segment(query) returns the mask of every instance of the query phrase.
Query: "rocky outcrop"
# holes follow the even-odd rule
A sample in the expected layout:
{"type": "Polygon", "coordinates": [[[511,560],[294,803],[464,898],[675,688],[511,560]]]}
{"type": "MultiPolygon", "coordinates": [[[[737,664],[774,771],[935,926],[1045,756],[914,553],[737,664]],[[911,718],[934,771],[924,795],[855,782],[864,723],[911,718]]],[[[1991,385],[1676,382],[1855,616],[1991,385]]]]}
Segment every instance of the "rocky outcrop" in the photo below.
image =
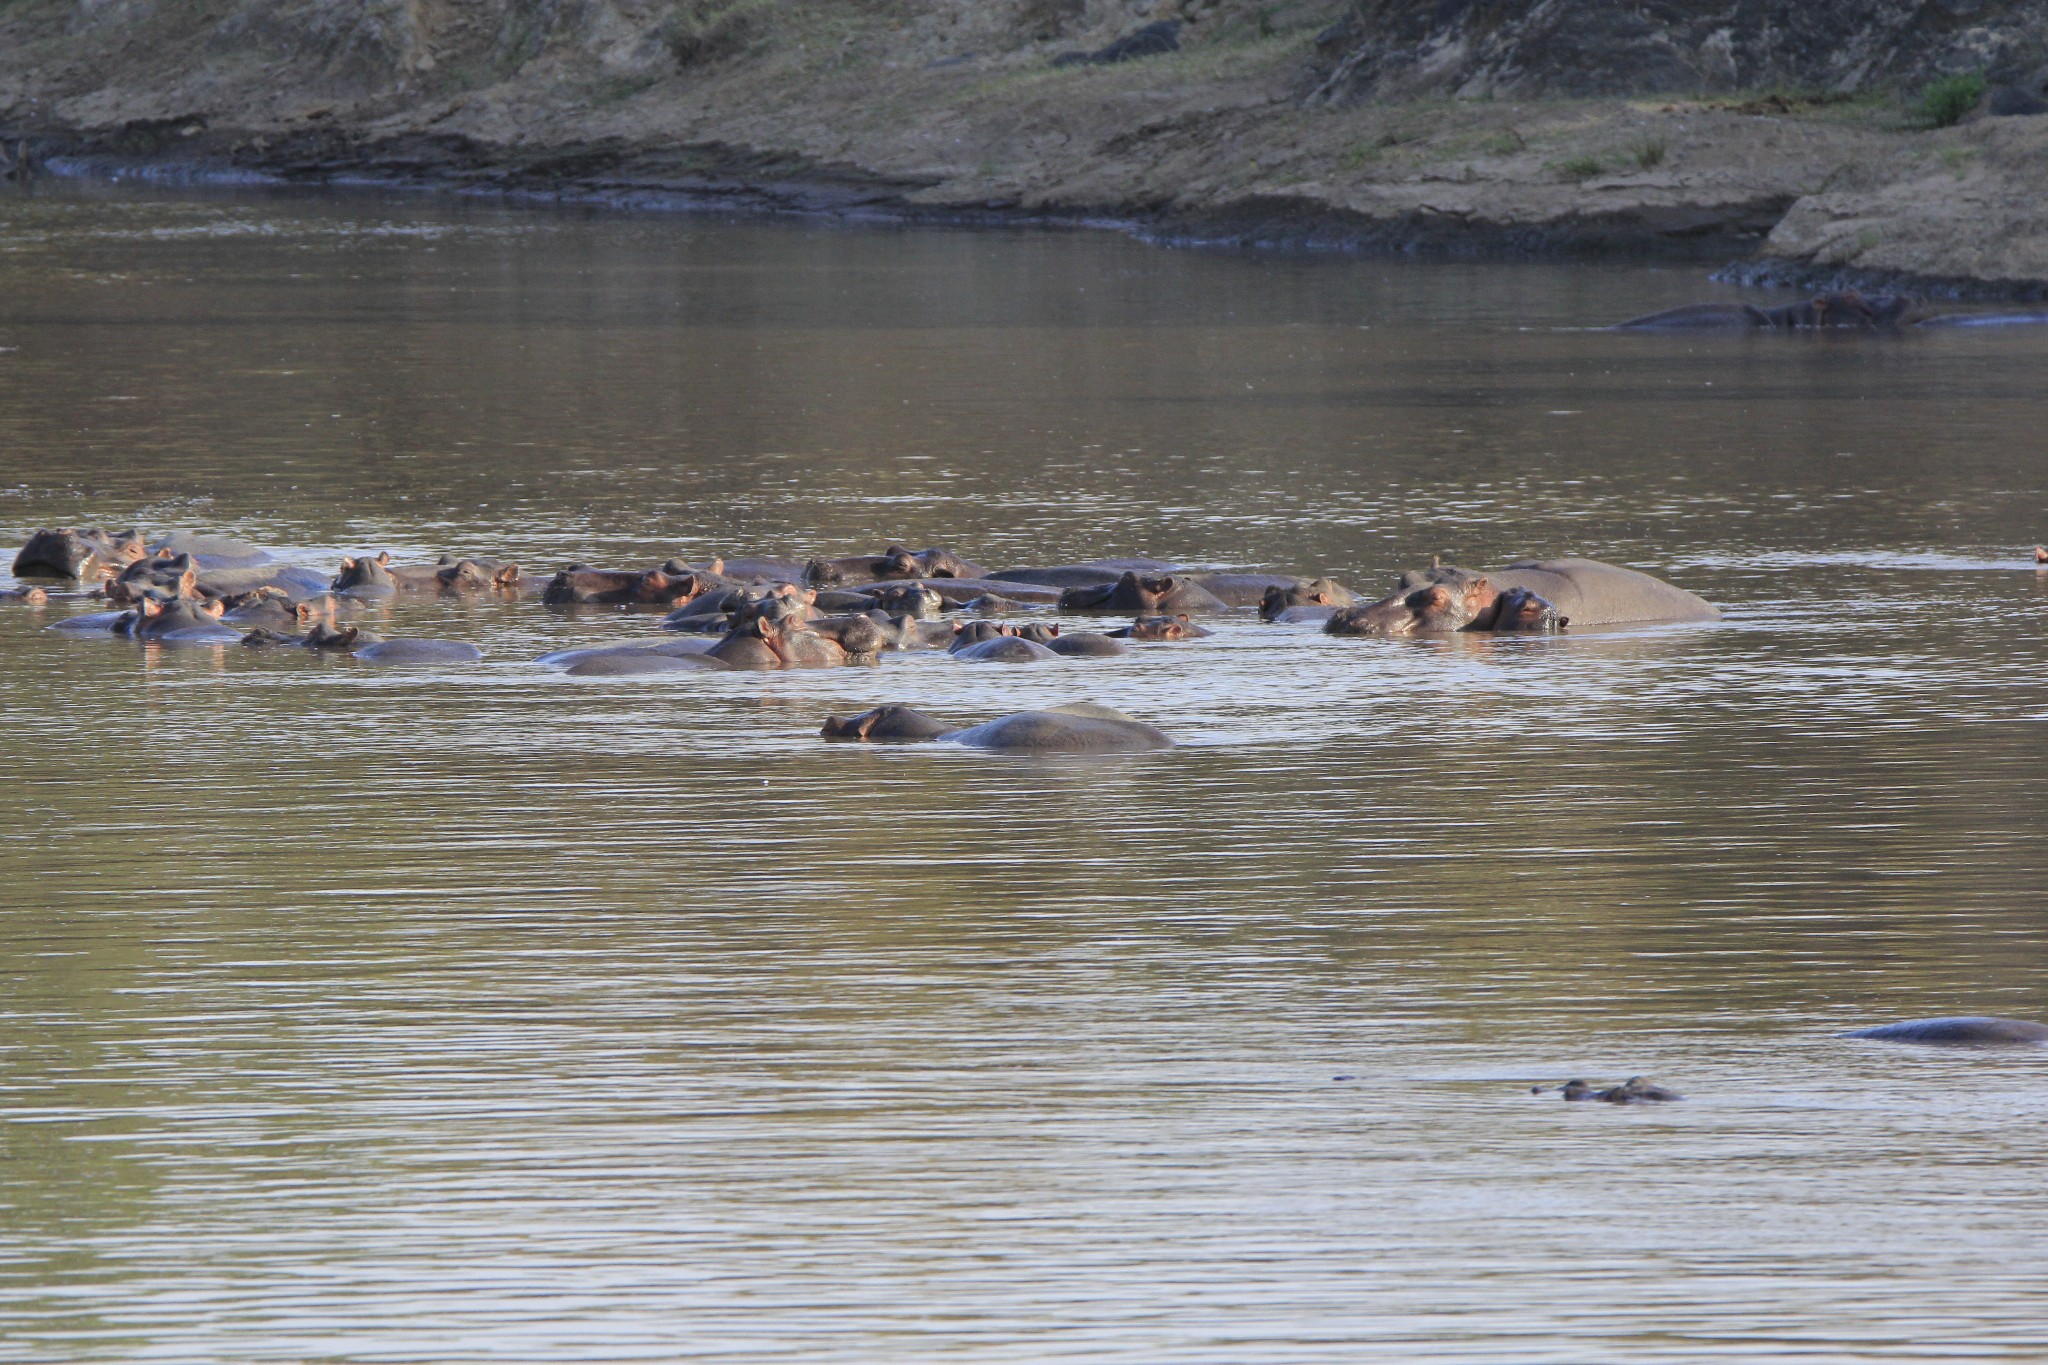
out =
{"type": "Polygon", "coordinates": [[[1917,86],[1946,73],[1986,73],[1994,83],[2023,82],[2048,62],[2048,7],[2035,0],[1447,0],[1433,5],[1409,0],[1357,0],[1322,43],[1335,56],[1315,95],[1325,101],[1443,96],[1478,98],[1700,93],[1777,87],[1847,93],[1883,86],[1917,86]]]}
{"type": "Polygon", "coordinates": [[[2048,63],[2048,6],[2005,0],[894,0],[76,0],[0,0],[0,175],[150,161],[158,172],[438,185],[585,201],[947,218],[1114,222],[1161,240],[1457,252],[1764,252],[1771,281],[1896,278],[2006,294],[2048,291],[2048,117],[1986,117],[1936,132],[1916,127],[1899,92],[1939,71],[1986,71],[1995,81],[1985,113],[2047,109],[2036,68],[2048,63]]]}

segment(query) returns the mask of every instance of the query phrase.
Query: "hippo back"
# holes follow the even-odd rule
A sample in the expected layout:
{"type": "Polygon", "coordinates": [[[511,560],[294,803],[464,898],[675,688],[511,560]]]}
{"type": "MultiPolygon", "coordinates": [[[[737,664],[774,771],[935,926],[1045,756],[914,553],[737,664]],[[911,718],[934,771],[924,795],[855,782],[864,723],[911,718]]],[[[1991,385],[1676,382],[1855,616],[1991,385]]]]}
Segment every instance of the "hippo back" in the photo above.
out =
{"type": "Polygon", "coordinates": [[[1172,747],[1172,740],[1164,733],[1115,710],[1086,703],[1077,703],[1039,711],[1017,713],[943,736],[949,742],[982,749],[1028,753],[1096,753],[1145,751],[1172,747]]]}
{"type": "Polygon", "coordinates": [[[1719,609],[1696,595],[1647,574],[1603,562],[1578,558],[1518,561],[1485,576],[1501,591],[1521,587],[1547,600],[1574,627],[1643,622],[1714,620],[1721,615],[1719,609]]]}

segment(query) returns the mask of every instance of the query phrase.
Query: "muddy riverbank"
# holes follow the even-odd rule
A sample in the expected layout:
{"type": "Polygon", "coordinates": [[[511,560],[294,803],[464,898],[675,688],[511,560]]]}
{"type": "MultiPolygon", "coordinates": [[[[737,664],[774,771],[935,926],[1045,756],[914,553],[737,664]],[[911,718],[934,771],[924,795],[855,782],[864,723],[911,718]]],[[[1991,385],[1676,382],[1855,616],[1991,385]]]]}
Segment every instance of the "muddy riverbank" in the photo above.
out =
{"type": "Polygon", "coordinates": [[[1913,127],[1899,96],[1560,97],[1338,101],[1322,98],[1339,4],[1185,7],[1175,51],[1114,65],[1057,62],[1150,16],[1114,6],[969,7],[593,6],[518,27],[522,6],[452,1],[341,12],[320,2],[253,7],[230,21],[171,6],[21,3],[0,17],[0,128],[61,170],[427,186],[579,201],[935,219],[1109,224],[1169,241],[1482,255],[1632,253],[1744,262],[1748,280],[1805,285],[1838,278],[1978,296],[2035,296],[2048,286],[2048,237],[2037,206],[2048,155],[2048,118],[1985,118],[1938,131],[1913,127]]]}

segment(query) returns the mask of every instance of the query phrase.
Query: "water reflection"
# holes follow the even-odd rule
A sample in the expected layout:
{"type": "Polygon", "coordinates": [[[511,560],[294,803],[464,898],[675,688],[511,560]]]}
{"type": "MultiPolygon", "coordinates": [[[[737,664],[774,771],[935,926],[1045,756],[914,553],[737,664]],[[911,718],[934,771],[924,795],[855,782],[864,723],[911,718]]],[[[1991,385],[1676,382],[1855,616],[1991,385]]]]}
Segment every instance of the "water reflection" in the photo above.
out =
{"type": "Polygon", "coordinates": [[[483,666],[384,671],[294,651],[144,648],[41,631],[73,606],[0,610],[15,818],[0,833],[7,931],[0,1120],[0,1359],[912,1358],[1218,1360],[2023,1356],[2040,1345],[2029,1291],[2044,1209],[2032,1147],[2048,1105],[2039,1058],[1911,1052],[1833,1038],[1856,1024],[1957,1010],[2048,1016],[2040,724],[2048,716],[2038,429],[2042,337],[1648,338],[1570,330],[1698,297],[1693,272],[1175,255],[1090,236],[871,231],[512,213],[474,205],[319,199],[138,200],[62,190],[1,200],[0,521],[224,527],[330,566],[342,553],[502,552],[538,568],[739,550],[851,552],[893,537],[1011,563],[1123,551],[1326,572],[1365,588],[1438,552],[1468,563],[1573,551],[1655,567],[1732,608],[1725,622],[1539,639],[1356,642],[1234,618],[1211,641],[1011,670],[908,655],[875,670],[621,682],[566,679],[527,662],[551,647],[652,635],[650,616],[437,600],[390,605],[378,629],[477,640],[483,666]],[[1184,740],[1172,753],[1078,765],[818,743],[820,720],[893,699],[963,722],[1081,697],[1125,708],[1184,740]],[[1692,1098],[1642,1113],[1527,1096],[1531,1083],[1661,1074],[1692,1098]]]}

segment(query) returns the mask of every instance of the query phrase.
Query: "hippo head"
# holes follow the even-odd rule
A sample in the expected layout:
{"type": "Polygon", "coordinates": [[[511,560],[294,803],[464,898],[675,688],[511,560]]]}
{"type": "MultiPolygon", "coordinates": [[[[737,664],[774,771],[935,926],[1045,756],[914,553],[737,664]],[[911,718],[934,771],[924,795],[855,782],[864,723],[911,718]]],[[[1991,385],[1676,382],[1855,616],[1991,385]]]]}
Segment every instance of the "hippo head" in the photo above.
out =
{"type": "Polygon", "coordinates": [[[664,604],[672,607],[686,604],[702,593],[703,587],[694,571],[679,575],[672,575],[664,567],[651,570],[641,575],[632,588],[635,601],[664,604]]]}
{"type": "Polygon", "coordinates": [[[973,567],[952,551],[941,548],[930,548],[918,553],[915,557],[923,570],[918,576],[936,578],[966,578],[976,576],[973,567]]]}
{"type": "Polygon", "coordinates": [[[137,603],[145,592],[152,589],[177,597],[199,597],[197,567],[189,554],[160,554],[154,557],[135,560],[108,581],[106,592],[108,599],[118,604],[127,605],[137,603]]]}
{"type": "Polygon", "coordinates": [[[8,600],[34,606],[47,604],[49,597],[48,591],[40,586],[33,586],[0,593],[0,600],[8,600]]]}
{"type": "Polygon", "coordinates": [[[354,649],[365,643],[360,627],[352,624],[340,625],[325,620],[315,622],[304,638],[303,644],[311,648],[326,649],[354,649]]]}
{"type": "Polygon", "coordinates": [[[877,742],[908,742],[933,739],[950,731],[949,727],[907,706],[888,704],[850,718],[828,718],[821,730],[823,737],[830,739],[861,740],[877,742]]]}
{"type": "Polygon", "coordinates": [[[925,565],[918,555],[901,545],[892,543],[870,563],[870,571],[875,579],[911,579],[925,576],[925,565]]]}
{"type": "Polygon", "coordinates": [[[989,640],[1020,634],[1019,626],[1001,622],[985,619],[957,623],[954,628],[954,636],[950,648],[960,649],[989,640]]]}
{"type": "Polygon", "coordinates": [[[804,583],[819,586],[832,586],[843,582],[844,574],[837,564],[830,561],[814,558],[806,562],[802,577],[804,583]]]}
{"type": "Polygon", "coordinates": [[[330,585],[331,590],[339,592],[353,590],[360,591],[366,589],[392,591],[396,590],[396,581],[388,571],[390,557],[388,552],[380,552],[374,559],[367,556],[343,558],[340,563],[340,571],[330,585]]]}
{"type": "Polygon", "coordinates": [[[1061,628],[1058,623],[1028,623],[1012,627],[1010,632],[1021,638],[1040,644],[1049,644],[1060,635],[1061,628]]]}
{"type": "MultiPolygon", "coordinates": [[[[1173,616],[1159,615],[1138,617],[1128,629],[1128,638],[1141,641],[1168,642],[1192,638],[1196,632],[1187,613],[1181,613],[1173,616]]],[[[1282,591],[1270,588],[1269,593],[1282,591]]]]}
{"type": "Polygon", "coordinates": [[[110,535],[99,527],[44,529],[35,532],[14,559],[12,571],[17,574],[41,573],[74,579],[109,574],[144,556],[144,538],[136,530],[110,535]]]}
{"type": "Polygon", "coordinates": [[[878,589],[868,595],[877,607],[891,614],[908,615],[918,619],[936,618],[943,612],[945,602],[938,592],[920,583],[901,583],[878,589]]]}
{"type": "Polygon", "coordinates": [[[329,593],[298,602],[293,610],[295,617],[300,626],[323,620],[331,621],[340,607],[339,601],[329,593]]]}
{"type": "Polygon", "coordinates": [[[1527,589],[1518,587],[1499,594],[1494,605],[1490,623],[1486,628],[1498,632],[1550,633],[1563,630],[1569,622],[1560,616],[1550,602],[1527,589]]]}
{"type": "Polygon", "coordinates": [[[518,587],[522,576],[518,565],[509,563],[493,568],[469,558],[463,558],[450,562],[445,562],[437,567],[436,577],[443,590],[465,592],[518,587]]]}

